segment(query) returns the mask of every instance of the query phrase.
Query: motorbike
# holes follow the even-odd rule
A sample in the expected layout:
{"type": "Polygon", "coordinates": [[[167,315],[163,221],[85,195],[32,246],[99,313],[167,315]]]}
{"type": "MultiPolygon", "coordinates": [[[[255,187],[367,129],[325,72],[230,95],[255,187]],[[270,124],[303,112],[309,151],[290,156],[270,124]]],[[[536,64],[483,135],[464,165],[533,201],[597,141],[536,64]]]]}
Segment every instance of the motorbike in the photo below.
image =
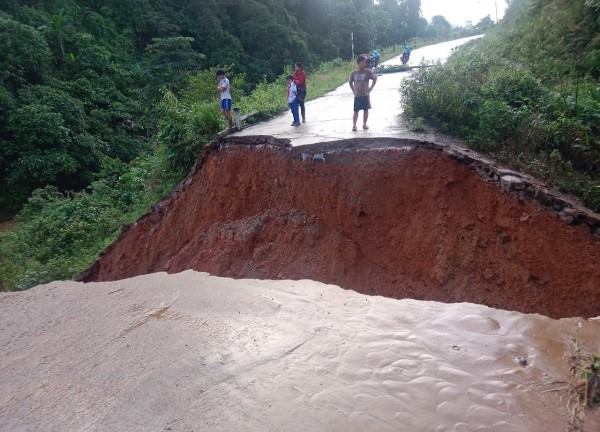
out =
{"type": "Polygon", "coordinates": [[[378,64],[378,59],[374,57],[370,56],[367,61],[367,67],[373,70],[374,70],[377,68],[378,64]]]}
{"type": "Polygon", "coordinates": [[[401,58],[401,61],[403,65],[406,65],[409,61],[410,57],[410,53],[404,52],[401,58]]]}

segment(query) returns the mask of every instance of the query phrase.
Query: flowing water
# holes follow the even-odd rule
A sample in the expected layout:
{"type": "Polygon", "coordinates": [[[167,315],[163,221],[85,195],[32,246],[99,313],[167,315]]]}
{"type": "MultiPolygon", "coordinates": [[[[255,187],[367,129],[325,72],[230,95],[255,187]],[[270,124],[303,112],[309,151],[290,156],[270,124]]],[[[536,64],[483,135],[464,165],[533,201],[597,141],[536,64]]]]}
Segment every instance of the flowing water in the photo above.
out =
{"type": "MultiPolygon", "coordinates": [[[[577,326],[581,325],[582,346],[596,350],[600,345],[600,321],[575,319],[553,320],[545,317],[498,310],[471,304],[449,304],[373,297],[310,281],[282,281],[232,280],[189,271],[176,275],[154,274],[116,282],[86,284],[71,282],[54,283],[17,294],[0,294],[0,430],[5,431],[281,431],[458,431],[563,432],[567,419],[565,382],[569,377],[568,358],[577,326]]],[[[600,429],[600,412],[589,412],[585,430],[596,431],[600,429]]]]}

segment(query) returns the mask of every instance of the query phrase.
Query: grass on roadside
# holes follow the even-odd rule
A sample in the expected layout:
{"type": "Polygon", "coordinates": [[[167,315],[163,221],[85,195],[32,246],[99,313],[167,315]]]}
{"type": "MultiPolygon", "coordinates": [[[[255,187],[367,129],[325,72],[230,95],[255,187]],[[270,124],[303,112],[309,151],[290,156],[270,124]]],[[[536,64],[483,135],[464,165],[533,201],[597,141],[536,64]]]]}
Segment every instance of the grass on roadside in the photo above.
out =
{"type": "Polygon", "coordinates": [[[594,353],[584,352],[581,341],[581,325],[579,322],[573,342],[574,348],[569,360],[571,378],[566,387],[568,391],[567,400],[567,410],[569,417],[566,429],[569,432],[583,432],[585,419],[586,410],[597,408],[600,404],[600,352],[594,353]]]}
{"type": "Polygon", "coordinates": [[[510,2],[503,21],[483,38],[465,45],[444,64],[416,73],[416,80],[406,81],[402,90],[402,99],[407,116],[422,117],[435,126],[464,139],[468,145],[518,169],[529,173],[581,198],[585,205],[600,212],[600,88],[597,81],[600,76],[600,3],[596,0],[515,0],[510,2]]]}

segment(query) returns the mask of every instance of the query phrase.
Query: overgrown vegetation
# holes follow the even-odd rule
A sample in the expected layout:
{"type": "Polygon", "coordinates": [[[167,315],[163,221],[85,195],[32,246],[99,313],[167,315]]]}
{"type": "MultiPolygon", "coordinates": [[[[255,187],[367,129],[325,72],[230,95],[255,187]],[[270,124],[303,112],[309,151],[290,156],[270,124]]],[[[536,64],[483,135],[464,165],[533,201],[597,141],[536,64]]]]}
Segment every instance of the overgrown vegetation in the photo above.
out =
{"type": "Polygon", "coordinates": [[[178,175],[167,169],[165,151],[161,148],[151,154],[140,156],[128,164],[112,160],[102,167],[101,180],[94,181],[88,189],[79,192],[63,194],[53,185],[35,191],[17,218],[17,229],[0,234],[0,274],[2,287],[9,290],[28,288],[39,283],[69,278],[86,268],[95,258],[100,251],[115,239],[122,226],[135,220],[163,195],[172,188],[179,179],[178,175]]]}
{"type": "Polygon", "coordinates": [[[600,212],[600,88],[598,84],[600,73],[600,11],[595,1],[576,0],[569,2],[558,0],[516,0],[511,3],[505,19],[498,31],[460,50],[444,65],[417,72],[415,81],[406,81],[402,91],[403,104],[408,117],[422,117],[446,131],[463,137],[473,147],[558,186],[565,191],[578,195],[588,207],[600,212]]]}

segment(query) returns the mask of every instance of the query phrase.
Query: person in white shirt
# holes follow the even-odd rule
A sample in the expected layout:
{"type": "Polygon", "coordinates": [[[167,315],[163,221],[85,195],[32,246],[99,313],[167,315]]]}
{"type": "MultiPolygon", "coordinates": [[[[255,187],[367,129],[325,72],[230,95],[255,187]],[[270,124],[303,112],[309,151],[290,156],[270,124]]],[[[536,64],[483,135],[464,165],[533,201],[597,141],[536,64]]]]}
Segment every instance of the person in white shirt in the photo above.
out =
{"type": "Polygon", "coordinates": [[[293,121],[292,126],[301,126],[299,115],[298,89],[296,84],[293,78],[290,74],[287,78],[288,80],[288,104],[291,110],[293,117],[293,121]]]}
{"type": "Polygon", "coordinates": [[[232,98],[231,94],[230,83],[223,69],[218,69],[216,73],[218,82],[217,88],[220,93],[220,105],[222,113],[228,122],[228,126],[231,130],[233,127],[233,121],[231,112],[232,104],[232,98]]]}

